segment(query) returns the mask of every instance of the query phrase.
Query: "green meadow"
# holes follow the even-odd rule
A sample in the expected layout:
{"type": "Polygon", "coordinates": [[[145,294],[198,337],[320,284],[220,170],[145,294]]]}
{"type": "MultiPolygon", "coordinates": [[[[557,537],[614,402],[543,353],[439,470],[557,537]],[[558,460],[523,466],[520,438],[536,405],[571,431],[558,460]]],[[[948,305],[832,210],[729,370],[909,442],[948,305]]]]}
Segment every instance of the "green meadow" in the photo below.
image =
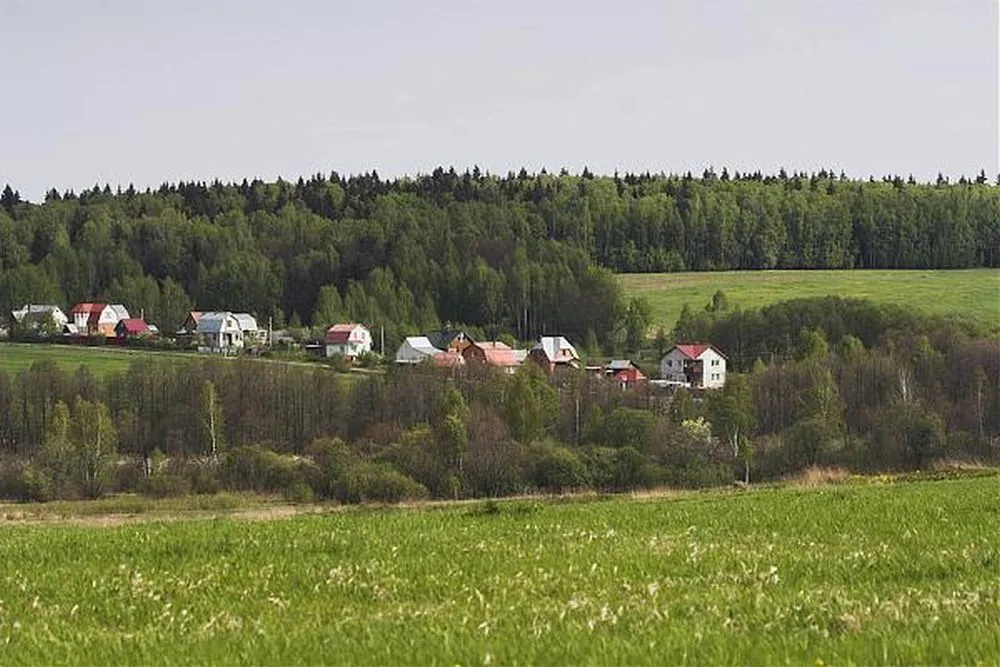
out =
{"type": "Polygon", "coordinates": [[[724,291],[732,307],[754,309],[781,301],[800,298],[835,296],[869,299],[878,303],[911,307],[930,315],[958,315],[972,317],[988,325],[1000,326],[1000,269],[970,269],[964,270],[796,270],[646,274],[620,274],[619,279],[627,295],[644,295],[654,308],[654,326],[673,327],[685,303],[696,309],[703,308],[718,289],[724,291]]]}
{"type": "Polygon", "coordinates": [[[0,347],[0,370],[13,375],[28,368],[35,362],[44,360],[53,361],[64,371],[73,372],[83,364],[95,375],[102,376],[110,372],[125,372],[134,361],[141,358],[160,359],[174,361],[191,361],[192,355],[188,354],[157,352],[131,349],[60,345],[18,343],[2,343],[0,347]]]}
{"type": "Polygon", "coordinates": [[[666,497],[571,500],[521,500],[404,508],[357,508],[254,521],[227,516],[117,523],[8,520],[0,525],[0,641],[3,664],[276,664],[413,665],[616,664],[640,665],[771,664],[996,664],[1000,659],[1000,477],[983,477],[904,483],[881,477],[828,487],[685,493],[666,497]]]}

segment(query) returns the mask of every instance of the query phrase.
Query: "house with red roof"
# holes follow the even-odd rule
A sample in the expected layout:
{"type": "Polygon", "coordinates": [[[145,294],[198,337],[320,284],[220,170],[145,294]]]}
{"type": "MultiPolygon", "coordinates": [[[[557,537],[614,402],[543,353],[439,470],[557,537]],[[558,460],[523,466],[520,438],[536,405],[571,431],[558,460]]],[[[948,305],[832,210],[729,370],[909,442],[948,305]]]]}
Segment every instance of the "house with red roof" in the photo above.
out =
{"type": "Polygon", "coordinates": [[[326,330],[326,357],[340,356],[352,361],[363,354],[371,353],[372,337],[370,332],[364,325],[353,323],[333,324],[326,330]]]}
{"type": "Polygon", "coordinates": [[[676,344],[662,359],[660,366],[661,378],[668,383],[700,389],[724,387],[726,379],[726,357],[711,344],[703,343],[676,344]]]}
{"type": "Polygon", "coordinates": [[[135,338],[145,336],[149,336],[153,333],[149,326],[143,319],[137,318],[127,318],[119,321],[115,327],[115,334],[120,339],[135,338]]]}
{"type": "Polygon", "coordinates": [[[85,332],[89,335],[102,335],[106,337],[114,337],[117,324],[122,320],[131,318],[124,305],[113,304],[84,302],[74,305],[70,312],[72,323],[80,333],[85,332]]]}
{"type": "Polygon", "coordinates": [[[479,364],[496,368],[508,373],[514,373],[521,363],[514,350],[504,343],[497,341],[489,341],[487,342],[474,342],[463,350],[462,355],[468,364],[479,364]]]}

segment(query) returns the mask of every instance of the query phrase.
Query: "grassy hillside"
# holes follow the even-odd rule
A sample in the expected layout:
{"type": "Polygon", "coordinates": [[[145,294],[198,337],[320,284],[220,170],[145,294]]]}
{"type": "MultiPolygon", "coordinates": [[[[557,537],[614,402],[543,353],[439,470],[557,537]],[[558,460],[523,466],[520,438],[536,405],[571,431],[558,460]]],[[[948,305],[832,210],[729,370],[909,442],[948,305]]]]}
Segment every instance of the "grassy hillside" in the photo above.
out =
{"type": "Polygon", "coordinates": [[[50,360],[55,362],[65,371],[72,372],[82,365],[86,365],[95,375],[102,375],[109,372],[120,372],[127,371],[130,364],[144,354],[148,358],[178,362],[188,362],[194,356],[189,354],[154,352],[110,347],[106,348],[79,346],[35,344],[2,343],[0,347],[0,370],[13,374],[29,367],[38,360],[50,360]]]}
{"type": "Polygon", "coordinates": [[[672,328],[685,302],[693,308],[703,308],[717,290],[724,290],[732,307],[756,308],[780,301],[798,298],[833,296],[865,298],[881,303],[911,306],[927,314],[945,315],[956,314],[974,317],[988,324],[1000,325],[1000,270],[996,269],[926,271],[910,270],[808,271],[764,271],[655,274],[622,274],[618,278],[627,293],[646,296],[654,308],[654,325],[672,328]]]}
{"type": "Polygon", "coordinates": [[[556,503],[519,501],[420,509],[364,509],[270,521],[210,520],[114,525],[12,523],[4,528],[0,561],[11,565],[0,579],[0,635],[9,664],[563,664],[989,664],[1000,661],[1000,568],[994,521],[1000,509],[1000,478],[986,477],[906,484],[864,483],[814,490],[770,490],[684,494],[673,498],[556,503]]]}

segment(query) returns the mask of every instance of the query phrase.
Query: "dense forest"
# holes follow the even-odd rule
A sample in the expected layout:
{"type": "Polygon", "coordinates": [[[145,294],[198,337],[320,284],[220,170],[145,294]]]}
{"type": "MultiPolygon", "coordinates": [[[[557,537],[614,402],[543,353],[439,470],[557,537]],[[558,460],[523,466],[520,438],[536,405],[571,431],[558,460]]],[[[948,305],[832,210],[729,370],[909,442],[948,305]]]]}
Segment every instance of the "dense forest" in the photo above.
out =
{"type": "Polygon", "coordinates": [[[542,333],[559,333],[609,349],[621,337],[629,311],[611,272],[792,268],[950,268],[1000,265],[1000,190],[985,178],[924,184],[897,177],[857,182],[831,173],[761,175],[706,171],[700,178],[644,174],[607,177],[522,172],[505,176],[437,169],[430,175],[384,181],[375,173],[345,178],[335,174],[291,182],[181,183],[144,191],[96,186],[80,193],[51,191],[40,205],[23,201],[9,185],[0,196],[0,309],[5,312],[26,302],[63,304],[94,299],[121,302],[167,331],[174,331],[190,308],[249,311],[278,325],[320,325],[346,318],[384,327],[390,345],[406,334],[447,322],[477,326],[492,336],[504,332],[526,341],[542,333]]]}
{"type": "Polygon", "coordinates": [[[139,491],[159,495],[227,489],[285,493],[295,499],[333,498],[346,502],[427,497],[475,497],[587,488],[611,491],[661,486],[695,486],[776,479],[811,466],[844,466],[860,471],[916,469],[943,459],[995,462],[1000,454],[1000,340],[980,338],[959,322],[907,315],[860,301],[831,298],[780,303],[753,314],[721,308],[682,318],[679,326],[734,342],[742,330],[753,331],[753,347],[742,350],[723,390],[671,393],[646,386],[626,391],[608,378],[579,370],[546,376],[532,363],[509,375],[488,368],[444,369],[405,366],[357,380],[322,367],[296,366],[249,359],[166,363],[153,354],[124,373],[95,377],[84,367],[70,374],[48,361],[14,375],[0,374],[0,496],[28,500],[100,495],[112,491],[139,491]]]}

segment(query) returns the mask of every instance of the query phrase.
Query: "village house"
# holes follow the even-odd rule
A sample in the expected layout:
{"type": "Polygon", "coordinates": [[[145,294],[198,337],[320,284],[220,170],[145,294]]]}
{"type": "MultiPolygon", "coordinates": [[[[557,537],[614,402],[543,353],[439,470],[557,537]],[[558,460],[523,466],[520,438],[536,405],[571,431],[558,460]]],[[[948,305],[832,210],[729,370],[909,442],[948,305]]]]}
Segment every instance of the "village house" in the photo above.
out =
{"type": "Polygon", "coordinates": [[[573,345],[564,336],[542,336],[539,341],[530,351],[528,356],[531,360],[540,365],[545,372],[549,374],[554,373],[559,367],[580,368],[580,359],[573,345]]]}
{"type": "Polygon", "coordinates": [[[514,373],[521,362],[520,362],[512,349],[504,343],[499,341],[490,341],[486,342],[475,342],[466,347],[462,354],[467,364],[480,364],[500,369],[507,373],[514,373]]]}
{"type": "Polygon", "coordinates": [[[197,332],[198,324],[203,313],[200,311],[190,311],[180,329],[176,332],[178,336],[194,336],[197,332]]]}
{"type": "Polygon", "coordinates": [[[710,344],[700,343],[677,344],[662,358],[660,367],[662,379],[670,384],[702,389],[724,387],[726,379],[726,357],[710,344]]]}
{"type": "Polygon", "coordinates": [[[372,337],[370,332],[364,325],[353,323],[345,323],[341,324],[334,324],[326,330],[326,357],[340,356],[348,360],[354,360],[363,354],[371,353],[372,337]]]}
{"type": "Polygon", "coordinates": [[[141,318],[124,319],[118,322],[115,328],[115,334],[120,339],[125,339],[145,337],[151,336],[154,333],[150,326],[141,318]]]}
{"type": "Polygon", "coordinates": [[[232,316],[236,319],[243,334],[245,347],[255,347],[263,345],[267,343],[267,331],[260,328],[255,317],[247,313],[232,313],[232,316]]]}
{"type": "Polygon", "coordinates": [[[636,365],[630,360],[613,360],[603,367],[603,372],[606,376],[611,378],[618,384],[621,389],[630,389],[645,383],[649,380],[636,365]]]}
{"type": "Polygon", "coordinates": [[[472,343],[471,339],[462,331],[446,328],[441,330],[429,332],[426,336],[427,339],[433,347],[443,352],[454,352],[460,354],[472,343]]]}
{"type": "Polygon", "coordinates": [[[115,328],[120,320],[131,318],[124,305],[118,304],[95,303],[85,302],[76,304],[70,311],[73,325],[78,333],[94,336],[115,337],[115,328]]]}
{"type": "Polygon", "coordinates": [[[226,312],[204,312],[200,314],[196,331],[199,341],[199,351],[205,352],[234,353],[259,342],[260,336],[260,331],[255,318],[245,313],[226,312]]]}
{"type": "Polygon", "coordinates": [[[56,305],[47,305],[27,304],[20,309],[11,312],[12,320],[24,329],[35,331],[49,327],[55,332],[61,331],[69,321],[65,313],[56,305]]]}
{"type": "Polygon", "coordinates": [[[418,364],[434,357],[442,351],[432,345],[427,336],[412,336],[404,339],[397,351],[395,355],[395,363],[400,364],[418,364]]]}

